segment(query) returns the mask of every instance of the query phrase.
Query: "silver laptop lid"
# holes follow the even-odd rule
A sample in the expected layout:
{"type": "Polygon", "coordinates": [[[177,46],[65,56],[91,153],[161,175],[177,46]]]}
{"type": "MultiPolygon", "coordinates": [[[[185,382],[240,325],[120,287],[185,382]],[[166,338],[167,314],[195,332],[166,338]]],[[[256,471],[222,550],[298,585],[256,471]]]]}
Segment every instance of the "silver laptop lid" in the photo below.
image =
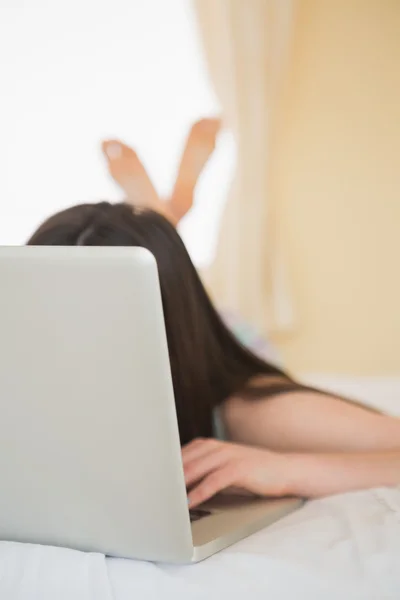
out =
{"type": "Polygon", "coordinates": [[[0,538],[65,546],[120,556],[169,561],[190,561],[193,551],[161,299],[155,258],[142,248],[92,247],[0,247],[0,410],[0,538]]]}

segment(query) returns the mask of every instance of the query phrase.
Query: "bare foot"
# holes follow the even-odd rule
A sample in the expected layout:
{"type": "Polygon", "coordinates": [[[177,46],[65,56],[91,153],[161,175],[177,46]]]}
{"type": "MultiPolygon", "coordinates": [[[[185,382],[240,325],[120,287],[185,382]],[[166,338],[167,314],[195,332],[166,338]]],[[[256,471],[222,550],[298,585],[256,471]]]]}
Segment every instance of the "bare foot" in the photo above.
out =
{"type": "Polygon", "coordinates": [[[170,209],[178,222],[189,210],[193,203],[193,196],[196,183],[208,160],[215,148],[217,134],[221,126],[220,119],[213,118],[208,118],[197,121],[191,128],[182,157],[173,193],[169,202],[170,209]]]}
{"type": "Polygon", "coordinates": [[[113,178],[126,194],[126,200],[133,205],[148,207],[162,214],[176,225],[192,206],[195,186],[203,169],[215,147],[216,137],[221,125],[220,119],[201,119],[192,126],[183,152],[177,177],[172,196],[167,202],[160,199],[144,167],[136,153],[130,147],[118,140],[107,140],[102,143],[102,149],[107,161],[108,169],[113,178]]]}
{"type": "Polygon", "coordinates": [[[147,207],[163,214],[167,216],[168,208],[165,203],[160,198],[152,183],[147,171],[134,150],[125,144],[118,140],[107,140],[102,143],[102,149],[106,159],[109,172],[113,178],[126,194],[126,201],[133,205],[147,207]]]}

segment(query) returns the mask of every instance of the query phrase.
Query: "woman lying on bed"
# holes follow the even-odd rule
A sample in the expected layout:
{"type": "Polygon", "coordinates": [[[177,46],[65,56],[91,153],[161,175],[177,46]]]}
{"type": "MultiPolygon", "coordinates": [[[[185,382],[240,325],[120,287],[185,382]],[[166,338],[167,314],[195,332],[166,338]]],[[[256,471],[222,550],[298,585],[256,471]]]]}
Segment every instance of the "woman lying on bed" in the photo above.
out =
{"type": "Polygon", "coordinates": [[[400,484],[400,420],[370,411],[354,403],[301,385],[282,370],[257,357],[239,343],[223,323],[208,297],[183,243],[173,225],[163,216],[149,209],[122,204],[99,203],[76,206],[55,215],[46,221],[32,237],[28,244],[36,245],[143,246],[153,253],[158,265],[183,458],[184,468],[191,506],[196,506],[220,491],[233,487],[260,495],[295,495],[315,497],[357,489],[400,484]]]}

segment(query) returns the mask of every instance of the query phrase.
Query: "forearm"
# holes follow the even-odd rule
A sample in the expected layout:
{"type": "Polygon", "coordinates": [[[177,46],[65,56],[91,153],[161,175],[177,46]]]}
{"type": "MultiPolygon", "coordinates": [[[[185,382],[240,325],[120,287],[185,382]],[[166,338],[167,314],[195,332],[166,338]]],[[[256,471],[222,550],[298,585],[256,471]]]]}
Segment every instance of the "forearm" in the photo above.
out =
{"type": "Polygon", "coordinates": [[[350,491],[380,487],[388,487],[400,485],[400,451],[387,451],[366,453],[362,452],[333,454],[296,454],[290,455],[289,484],[290,493],[304,497],[321,497],[350,491]]]}
{"type": "Polygon", "coordinates": [[[271,450],[282,452],[316,452],[327,453],[360,451],[369,452],[392,450],[400,450],[400,419],[376,413],[349,402],[326,395],[306,392],[292,392],[263,400],[252,401],[236,398],[228,401],[223,410],[223,416],[230,439],[236,442],[250,445],[263,446],[271,450]]]}

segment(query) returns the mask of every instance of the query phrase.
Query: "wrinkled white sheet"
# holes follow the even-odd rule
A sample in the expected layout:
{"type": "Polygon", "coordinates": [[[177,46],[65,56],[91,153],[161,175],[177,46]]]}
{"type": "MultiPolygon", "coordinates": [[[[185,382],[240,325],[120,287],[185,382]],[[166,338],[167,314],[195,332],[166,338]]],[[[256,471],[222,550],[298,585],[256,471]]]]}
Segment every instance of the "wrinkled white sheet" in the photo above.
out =
{"type": "Polygon", "coordinates": [[[106,558],[97,554],[85,554],[69,550],[3,542],[0,546],[0,598],[6,600],[172,600],[188,600],[204,598],[211,600],[249,598],[256,600],[395,600],[400,599],[400,488],[383,489],[354,493],[311,502],[274,525],[197,565],[180,567],[106,558]]]}

